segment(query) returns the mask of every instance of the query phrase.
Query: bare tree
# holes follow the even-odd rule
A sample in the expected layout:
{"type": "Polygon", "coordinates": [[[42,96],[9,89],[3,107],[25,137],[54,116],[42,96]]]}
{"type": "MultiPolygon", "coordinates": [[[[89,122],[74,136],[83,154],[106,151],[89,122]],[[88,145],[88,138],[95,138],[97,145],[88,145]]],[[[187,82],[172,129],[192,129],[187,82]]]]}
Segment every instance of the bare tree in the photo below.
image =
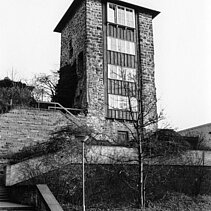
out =
{"type": "Polygon", "coordinates": [[[53,74],[49,74],[41,73],[37,75],[36,74],[32,80],[32,85],[35,87],[33,91],[34,96],[36,100],[49,101],[55,96],[55,92],[56,86],[58,79],[58,72],[55,71],[51,73],[53,74]]]}
{"type": "MultiPolygon", "coordinates": [[[[150,159],[157,160],[161,158],[168,157],[179,153],[184,150],[187,146],[181,142],[179,137],[175,138],[176,137],[167,138],[161,143],[161,139],[158,139],[156,131],[158,122],[163,119],[163,114],[162,110],[158,115],[157,112],[156,105],[157,101],[153,90],[147,89],[144,86],[142,76],[134,74],[127,75],[123,69],[115,77],[122,81],[124,88],[126,98],[125,108],[124,110],[130,113],[131,121],[122,121],[122,124],[127,128],[130,133],[131,140],[130,141],[130,146],[136,148],[137,156],[136,161],[138,165],[137,180],[134,184],[137,186],[132,188],[137,191],[138,195],[138,207],[141,208],[145,207],[145,184],[147,177],[147,172],[144,176],[144,166],[150,159]],[[127,81],[133,82],[133,88],[127,81]]],[[[118,83],[114,85],[118,86],[118,83]]]]}

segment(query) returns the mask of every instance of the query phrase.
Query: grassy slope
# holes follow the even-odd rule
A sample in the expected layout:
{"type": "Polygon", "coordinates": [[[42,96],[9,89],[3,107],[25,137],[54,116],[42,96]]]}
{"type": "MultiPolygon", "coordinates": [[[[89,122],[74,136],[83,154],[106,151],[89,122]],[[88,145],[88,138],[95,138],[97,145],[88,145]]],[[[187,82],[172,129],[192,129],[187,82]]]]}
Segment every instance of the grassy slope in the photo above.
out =
{"type": "MultiPolygon", "coordinates": [[[[204,195],[200,195],[196,197],[192,197],[179,193],[170,193],[166,195],[166,197],[158,202],[150,204],[150,208],[146,208],[146,209],[141,211],[210,211],[211,209],[211,196],[204,195]]],[[[100,205],[96,205],[96,208],[88,208],[87,211],[140,211],[142,210],[138,209],[130,207],[124,206],[126,207],[112,208],[107,204],[102,204],[100,205]]],[[[65,210],[69,210],[69,209],[77,211],[77,210],[81,210],[81,207],[65,207],[64,205],[65,210]]]]}
{"type": "Polygon", "coordinates": [[[175,193],[173,194],[168,194],[165,199],[161,200],[161,201],[154,204],[154,207],[152,204],[152,208],[147,209],[146,211],[210,211],[211,209],[211,196],[204,195],[195,197],[191,197],[183,194],[175,193]]]}

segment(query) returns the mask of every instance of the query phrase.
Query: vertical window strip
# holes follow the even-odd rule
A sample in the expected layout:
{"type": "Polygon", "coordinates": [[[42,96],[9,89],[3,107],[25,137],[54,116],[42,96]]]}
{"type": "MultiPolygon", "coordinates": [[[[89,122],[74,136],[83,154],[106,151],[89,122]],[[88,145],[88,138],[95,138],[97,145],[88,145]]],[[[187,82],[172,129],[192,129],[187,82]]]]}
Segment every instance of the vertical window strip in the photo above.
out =
{"type": "Polygon", "coordinates": [[[115,13],[116,9],[116,6],[114,4],[108,3],[107,10],[107,20],[112,23],[113,23],[117,22],[115,20],[116,13],[115,15],[116,11],[115,13]]]}
{"type": "Polygon", "coordinates": [[[124,25],[125,25],[125,8],[123,7],[117,6],[117,24],[124,25]]]}
{"type": "Polygon", "coordinates": [[[126,24],[128,27],[132,27],[135,28],[135,19],[134,16],[135,18],[134,11],[135,10],[128,9],[126,9],[126,24]]]}

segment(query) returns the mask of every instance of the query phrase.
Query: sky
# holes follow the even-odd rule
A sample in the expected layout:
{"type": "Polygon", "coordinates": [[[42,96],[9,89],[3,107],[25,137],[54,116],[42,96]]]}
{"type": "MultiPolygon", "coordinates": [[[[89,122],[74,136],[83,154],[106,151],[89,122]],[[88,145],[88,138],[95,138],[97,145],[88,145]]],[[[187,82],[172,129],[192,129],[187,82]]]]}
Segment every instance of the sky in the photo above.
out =
{"type": "MultiPolygon", "coordinates": [[[[153,25],[155,56],[155,71],[158,105],[159,110],[163,109],[165,114],[165,122],[169,123],[170,127],[179,130],[211,122],[211,20],[211,0],[130,0],[131,3],[157,10],[161,12],[153,21],[153,25]]],[[[12,77],[17,80],[30,80],[35,74],[44,73],[50,73],[51,70],[58,70],[60,61],[60,34],[53,32],[55,27],[72,2],[71,0],[0,0],[1,4],[0,9],[0,80],[7,76],[12,77]]]]}

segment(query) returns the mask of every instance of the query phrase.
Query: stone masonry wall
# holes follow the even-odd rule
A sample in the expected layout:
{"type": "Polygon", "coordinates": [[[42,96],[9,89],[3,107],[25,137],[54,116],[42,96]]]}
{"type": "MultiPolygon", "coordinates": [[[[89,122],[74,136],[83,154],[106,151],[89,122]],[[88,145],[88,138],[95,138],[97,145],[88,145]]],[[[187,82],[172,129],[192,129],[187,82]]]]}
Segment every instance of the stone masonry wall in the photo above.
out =
{"type": "Polygon", "coordinates": [[[85,28],[86,24],[86,13],[85,0],[81,1],[81,4],[77,10],[76,10],[71,19],[64,28],[61,33],[61,61],[60,59],[61,66],[59,67],[63,67],[69,64],[73,64],[76,60],[79,53],[85,50],[86,36],[86,32],[85,28]],[[69,44],[70,40],[72,40],[73,54],[72,59],[70,59],[69,54],[69,44]]]}
{"type": "Polygon", "coordinates": [[[33,109],[12,109],[9,113],[1,114],[0,117],[0,155],[2,156],[9,153],[17,151],[21,149],[25,146],[32,145],[36,143],[40,143],[48,140],[51,133],[54,132],[61,127],[69,123],[69,121],[63,115],[63,114],[58,111],[49,111],[33,109]]]}
{"type": "Polygon", "coordinates": [[[89,111],[91,115],[95,115],[97,111],[97,113],[101,116],[105,117],[105,111],[104,90],[104,86],[103,82],[104,76],[103,61],[104,63],[103,56],[103,49],[104,45],[103,40],[103,22],[102,5],[101,1],[97,0],[87,0],[87,22],[86,26],[87,36],[87,46],[86,55],[87,63],[86,61],[87,81],[88,86],[87,95],[89,111]]]}
{"type": "MultiPolygon", "coordinates": [[[[156,96],[155,78],[154,73],[154,52],[153,35],[152,16],[146,14],[140,13],[138,15],[139,38],[140,54],[139,58],[140,62],[140,70],[138,70],[142,72],[142,90],[144,109],[145,113],[149,113],[148,117],[156,117],[157,114],[156,101],[157,103],[156,96]]],[[[157,124],[153,126],[157,127],[157,124]]]]}
{"type": "Polygon", "coordinates": [[[66,74],[62,76],[64,80],[68,78],[72,78],[72,80],[66,83],[73,87],[71,89],[69,86],[68,90],[65,90],[67,85],[63,85],[62,81],[60,85],[64,88],[63,90],[67,92],[66,95],[71,95],[72,100],[71,107],[83,108],[86,107],[86,101],[87,103],[86,94],[86,86],[85,57],[86,33],[85,26],[86,28],[86,12],[85,1],[83,0],[75,10],[75,12],[72,16],[70,20],[63,29],[61,33],[61,65],[60,63],[61,68],[66,67],[66,73],[60,71],[60,79],[62,74],[66,74]]]}

